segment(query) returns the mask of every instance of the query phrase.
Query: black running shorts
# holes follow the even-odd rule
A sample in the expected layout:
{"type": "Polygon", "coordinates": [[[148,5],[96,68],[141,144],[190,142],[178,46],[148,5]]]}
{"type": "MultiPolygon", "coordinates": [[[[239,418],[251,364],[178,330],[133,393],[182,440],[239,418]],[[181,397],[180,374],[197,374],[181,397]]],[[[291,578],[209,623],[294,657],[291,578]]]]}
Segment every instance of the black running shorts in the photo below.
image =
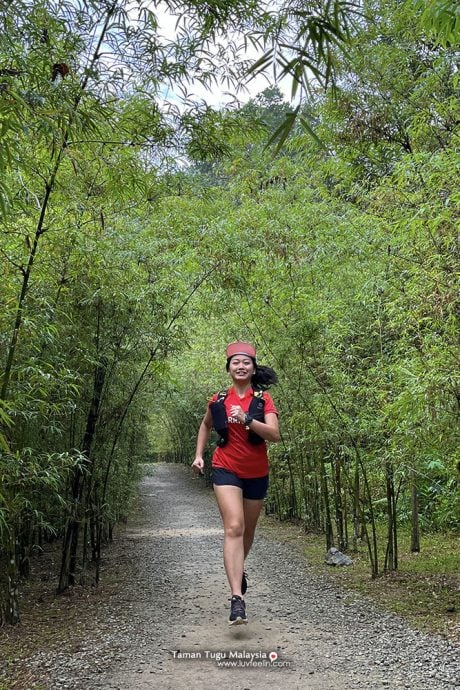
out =
{"type": "Polygon", "coordinates": [[[243,494],[243,498],[255,500],[261,500],[265,498],[268,488],[268,475],[258,478],[241,478],[230,471],[223,468],[218,468],[212,467],[212,480],[214,485],[229,485],[236,486],[242,489],[243,494]]]}

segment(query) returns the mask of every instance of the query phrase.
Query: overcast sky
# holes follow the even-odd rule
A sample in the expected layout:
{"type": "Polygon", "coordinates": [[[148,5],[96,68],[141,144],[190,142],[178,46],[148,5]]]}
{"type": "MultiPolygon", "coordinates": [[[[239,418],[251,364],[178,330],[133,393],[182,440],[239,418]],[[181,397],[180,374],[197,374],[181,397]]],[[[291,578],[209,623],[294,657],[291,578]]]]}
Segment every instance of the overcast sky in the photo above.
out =
{"type": "MultiPolygon", "coordinates": [[[[220,87],[213,84],[212,90],[208,90],[201,83],[195,82],[190,87],[190,91],[198,99],[202,99],[214,107],[220,107],[230,104],[234,99],[231,94],[226,93],[226,86],[223,85],[220,87]]],[[[177,17],[171,15],[161,5],[155,9],[159,23],[159,34],[170,40],[174,39],[176,35],[176,27],[177,17]]],[[[240,90],[236,96],[243,103],[253,98],[258,94],[271,85],[268,78],[260,75],[251,80],[247,85],[248,91],[240,90]]],[[[291,80],[285,79],[277,85],[285,96],[286,101],[290,101],[291,89],[291,80]]],[[[163,94],[165,99],[178,103],[180,100],[179,95],[169,88],[165,87],[163,94]]],[[[254,47],[250,51],[241,53],[242,59],[248,59],[254,62],[260,57],[260,53],[257,53],[254,47]]],[[[229,35],[229,39],[233,39],[238,44],[243,43],[243,37],[235,33],[229,35]]]]}

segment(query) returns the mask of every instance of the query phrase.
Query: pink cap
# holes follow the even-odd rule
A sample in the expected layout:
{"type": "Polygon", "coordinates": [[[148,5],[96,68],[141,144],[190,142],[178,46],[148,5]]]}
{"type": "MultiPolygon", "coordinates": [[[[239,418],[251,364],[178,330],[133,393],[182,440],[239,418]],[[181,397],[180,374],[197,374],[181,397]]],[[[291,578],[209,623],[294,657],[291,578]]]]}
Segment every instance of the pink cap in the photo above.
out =
{"type": "Polygon", "coordinates": [[[226,349],[226,355],[227,359],[239,354],[240,355],[246,355],[254,359],[256,358],[256,351],[254,347],[250,343],[237,341],[228,345],[226,349]]]}

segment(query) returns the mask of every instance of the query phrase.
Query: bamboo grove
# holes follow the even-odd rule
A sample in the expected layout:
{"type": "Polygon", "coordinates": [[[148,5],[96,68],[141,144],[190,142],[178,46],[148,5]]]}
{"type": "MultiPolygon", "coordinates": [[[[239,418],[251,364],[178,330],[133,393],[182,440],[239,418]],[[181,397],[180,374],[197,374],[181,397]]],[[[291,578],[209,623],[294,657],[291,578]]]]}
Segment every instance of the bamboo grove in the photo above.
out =
{"type": "MultiPolygon", "coordinates": [[[[162,41],[154,2],[17,3],[1,10],[0,65],[1,180],[1,307],[0,608],[2,621],[19,621],[18,589],[46,541],[60,544],[60,569],[54,573],[57,591],[100,581],[102,546],[111,539],[114,525],[127,520],[143,463],[156,456],[188,464],[192,461],[197,428],[209,396],[226,383],[221,356],[227,341],[246,337],[256,342],[261,360],[278,370],[279,384],[274,393],[282,418],[282,443],[270,449],[272,476],[267,510],[282,519],[294,519],[325,534],[325,546],[368,549],[371,575],[398,568],[398,527],[412,525],[412,550],[420,550],[423,530],[458,530],[459,498],[459,188],[458,126],[460,122],[455,14],[448,3],[365,3],[349,24],[346,3],[333,3],[337,25],[311,42],[308,61],[298,42],[321,5],[285,3],[282,10],[292,19],[292,65],[283,69],[303,85],[300,67],[315,75],[295,112],[274,86],[245,103],[216,111],[186,95],[187,84],[225,78],[235,84],[249,68],[237,55],[213,48],[230,25],[260,45],[260,35],[287,40],[274,19],[251,2],[196,3],[167,4],[187,18],[179,40],[162,41]],[[184,93],[181,105],[161,100],[167,83],[184,93]],[[386,525],[383,563],[378,526],[386,525]]],[[[268,65],[271,51],[266,51],[250,74],[268,65]]]]}

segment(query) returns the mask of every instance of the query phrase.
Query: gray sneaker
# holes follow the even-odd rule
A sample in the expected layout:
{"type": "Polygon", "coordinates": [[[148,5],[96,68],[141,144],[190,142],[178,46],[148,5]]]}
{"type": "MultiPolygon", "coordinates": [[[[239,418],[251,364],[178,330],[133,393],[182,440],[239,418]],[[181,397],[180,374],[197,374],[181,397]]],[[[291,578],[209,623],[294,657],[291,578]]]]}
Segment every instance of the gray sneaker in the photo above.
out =
{"type": "Polygon", "coordinates": [[[237,595],[233,595],[231,599],[231,610],[229,620],[229,625],[236,625],[247,624],[247,618],[246,614],[245,603],[243,599],[237,595]]]}

